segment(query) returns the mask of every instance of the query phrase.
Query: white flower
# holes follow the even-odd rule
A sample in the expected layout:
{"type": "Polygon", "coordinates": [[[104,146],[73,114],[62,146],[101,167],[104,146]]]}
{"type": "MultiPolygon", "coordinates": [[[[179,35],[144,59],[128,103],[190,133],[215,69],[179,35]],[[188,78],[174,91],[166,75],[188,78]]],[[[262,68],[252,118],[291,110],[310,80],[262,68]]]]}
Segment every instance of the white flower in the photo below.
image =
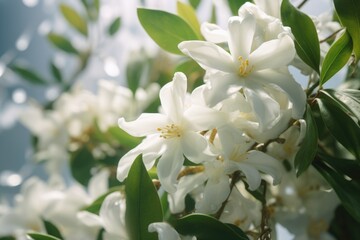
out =
{"type": "Polygon", "coordinates": [[[166,191],[170,192],[174,192],[177,175],[183,164],[185,155],[191,161],[198,163],[206,159],[207,155],[205,154],[208,144],[206,139],[197,132],[211,129],[221,124],[224,124],[226,119],[218,111],[200,106],[189,106],[185,100],[186,96],[187,81],[185,75],[181,73],[175,73],[173,81],[165,85],[160,91],[160,98],[164,114],[158,113],[143,113],[137,120],[130,122],[126,122],[123,118],[119,119],[119,126],[131,135],[138,137],[148,136],[138,146],[127,153],[120,159],[117,172],[117,177],[121,182],[126,178],[129,170],[134,160],[138,155],[142,154],[143,160],[147,169],[151,168],[154,164],[156,159],[161,156],[157,166],[157,172],[161,183],[166,191]]]}
{"type": "Polygon", "coordinates": [[[226,167],[228,172],[234,172],[240,170],[245,176],[250,190],[256,190],[260,185],[262,177],[260,173],[266,173],[273,177],[273,184],[279,184],[283,171],[282,166],[279,161],[261,151],[251,149],[251,148],[255,142],[240,131],[230,126],[225,126],[218,129],[219,138],[222,146],[223,155],[224,161],[228,161],[226,167]]]}
{"type": "Polygon", "coordinates": [[[267,92],[264,88],[279,88],[286,93],[293,106],[292,113],[292,117],[296,119],[302,117],[305,107],[306,96],[301,87],[293,78],[287,69],[287,65],[292,61],[295,55],[295,50],[293,41],[288,32],[284,31],[276,35],[276,38],[270,39],[265,38],[256,31],[257,19],[253,14],[248,13],[244,16],[237,16],[229,18],[228,31],[228,41],[229,53],[224,49],[212,42],[204,41],[186,41],[179,44],[179,49],[199,63],[207,72],[208,91],[203,92],[210,106],[216,104],[232,94],[242,89],[244,94],[252,106],[258,118],[271,120],[277,117],[279,113],[279,106],[267,92]]]}

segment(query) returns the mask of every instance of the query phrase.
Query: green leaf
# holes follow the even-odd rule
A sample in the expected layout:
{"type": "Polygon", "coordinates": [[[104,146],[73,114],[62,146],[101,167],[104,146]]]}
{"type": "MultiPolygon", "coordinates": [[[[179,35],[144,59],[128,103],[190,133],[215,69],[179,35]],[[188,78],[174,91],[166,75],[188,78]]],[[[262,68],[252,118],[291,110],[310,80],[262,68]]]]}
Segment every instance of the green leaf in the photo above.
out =
{"type": "Polygon", "coordinates": [[[248,239],[245,233],[244,233],[239,229],[238,231],[234,231],[233,228],[228,225],[223,223],[212,217],[204,214],[190,214],[178,220],[175,224],[175,228],[180,234],[185,235],[196,236],[198,240],[211,240],[228,239],[237,240],[235,239],[244,240],[248,239]]]}
{"type": "Polygon", "coordinates": [[[109,27],[108,30],[108,34],[111,36],[115,35],[118,31],[120,29],[121,23],[121,19],[120,17],[116,17],[112,22],[109,27]]]}
{"type": "Polygon", "coordinates": [[[68,39],[58,34],[53,33],[49,33],[47,37],[48,37],[48,39],[54,46],[63,51],[68,53],[73,54],[79,55],[79,52],[74,47],[68,39]]]}
{"type": "Polygon", "coordinates": [[[359,181],[360,180],[360,176],[359,174],[360,170],[360,166],[358,162],[354,160],[350,159],[339,158],[327,155],[321,152],[318,155],[321,159],[327,163],[333,168],[337,171],[357,181],[359,181]]]}
{"type": "Polygon", "coordinates": [[[177,1],[177,11],[178,15],[184,19],[191,27],[197,35],[197,36],[200,40],[202,37],[202,35],[200,29],[200,24],[195,11],[193,7],[191,5],[184,3],[180,1],[177,1]]]}
{"type": "Polygon", "coordinates": [[[358,205],[360,201],[360,195],[358,194],[360,191],[360,187],[359,183],[353,180],[349,180],[345,178],[343,173],[338,171],[338,169],[333,168],[321,161],[314,161],[314,166],[329,183],[332,187],[338,196],[346,210],[360,223],[360,209],[358,205]]]}
{"type": "Polygon", "coordinates": [[[328,232],[330,232],[335,238],[336,239],[360,239],[360,232],[358,228],[359,224],[344,208],[344,207],[340,205],[335,211],[335,215],[333,218],[328,232]]]}
{"type": "Polygon", "coordinates": [[[346,28],[350,35],[352,39],[353,45],[353,49],[355,54],[356,60],[356,62],[360,60],[360,5],[360,1],[356,0],[334,0],[335,9],[342,25],[346,28]]]}
{"type": "Polygon", "coordinates": [[[27,234],[30,238],[31,236],[31,239],[36,240],[62,240],[60,239],[49,235],[38,233],[29,233],[27,234]]]}
{"type": "Polygon", "coordinates": [[[60,239],[64,239],[61,234],[59,230],[54,224],[49,221],[47,221],[43,219],[43,221],[47,234],[52,235],[50,236],[56,237],[60,239]]]}
{"type": "Polygon", "coordinates": [[[120,189],[120,187],[114,187],[110,189],[105,193],[100,196],[88,206],[82,209],[82,210],[87,211],[94,214],[99,215],[99,212],[102,204],[106,197],[110,194],[116,191],[119,191],[120,189]]]}
{"type": "Polygon", "coordinates": [[[92,154],[86,146],[82,147],[82,148],[71,154],[70,164],[72,176],[80,183],[85,186],[87,186],[89,181],[92,176],[91,169],[95,166],[96,162],[92,154]]]}
{"type": "Polygon", "coordinates": [[[53,76],[57,82],[61,83],[63,80],[61,72],[57,66],[52,62],[51,61],[50,66],[51,72],[53,76]]]}
{"type": "Polygon", "coordinates": [[[307,105],[307,106],[304,118],[306,122],[306,131],[305,136],[300,146],[300,148],[295,157],[294,164],[295,170],[298,177],[310,166],[316,154],[317,150],[318,130],[313,116],[312,115],[311,109],[309,105],[307,105]]]}
{"type": "Polygon", "coordinates": [[[316,29],[314,24],[310,17],[300,11],[292,5],[290,4],[289,0],[283,0],[281,6],[281,18],[284,25],[291,27],[291,30],[295,38],[295,47],[298,55],[303,61],[317,72],[319,73],[320,57],[320,46],[318,37],[316,29]]]}
{"type": "Polygon", "coordinates": [[[343,89],[345,90],[334,91],[334,97],[335,97],[340,101],[350,110],[354,117],[356,117],[360,123],[360,92],[359,90],[351,89],[343,89]]]}
{"type": "Polygon", "coordinates": [[[60,10],[64,17],[70,25],[78,31],[85,36],[89,35],[88,34],[88,29],[86,20],[74,9],[70,6],[65,4],[60,4],[60,10]]]}
{"type": "Polygon", "coordinates": [[[163,221],[163,217],[162,208],[158,194],[146,170],[141,157],[138,157],[134,162],[129,172],[129,174],[126,180],[125,190],[126,194],[126,209],[125,218],[129,236],[133,240],[157,240],[157,234],[148,232],[148,227],[150,223],[163,221]]]}
{"type": "Polygon", "coordinates": [[[141,138],[137,138],[130,135],[123,130],[117,126],[113,126],[108,129],[108,132],[118,141],[120,145],[124,146],[130,149],[135,147],[140,143],[142,139],[141,138]]]}
{"type": "Polygon", "coordinates": [[[326,126],[330,132],[334,137],[339,142],[360,161],[360,128],[358,124],[354,120],[336,101],[329,97],[329,95],[322,91],[317,99],[316,98],[320,110],[321,116],[326,126]]]}
{"type": "Polygon", "coordinates": [[[352,51],[352,42],[350,36],[347,32],[344,32],[344,33],[337,41],[332,44],[324,59],[321,70],[320,77],[320,86],[324,84],[326,82],[340,70],[348,61],[351,55],[352,51]]]}
{"type": "Polygon", "coordinates": [[[201,0],[189,0],[189,2],[194,9],[197,9],[199,5],[201,2],[201,0]]]}
{"type": "Polygon", "coordinates": [[[33,70],[24,66],[17,65],[13,65],[9,67],[11,70],[23,78],[23,79],[28,81],[33,84],[37,84],[42,85],[47,84],[46,80],[33,70]]]}
{"type": "Polygon", "coordinates": [[[141,24],[145,30],[149,35],[160,47],[169,52],[176,54],[182,54],[177,45],[183,41],[190,40],[195,40],[199,39],[196,34],[193,30],[188,24],[188,23],[178,16],[164,11],[148,9],[138,8],[137,13],[141,24]]]}
{"type": "Polygon", "coordinates": [[[238,11],[241,6],[245,3],[247,2],[251,2],[251,0],[227,0],[229,8],[230,8],[231,12],[233,15],[238,16],[238,11]]]}
{"type": "Polygon", "coordinates": [[[2,236],[1,238],[0,236],[0,240],[16,240],[16,238],[12,236],[2,236]]]}

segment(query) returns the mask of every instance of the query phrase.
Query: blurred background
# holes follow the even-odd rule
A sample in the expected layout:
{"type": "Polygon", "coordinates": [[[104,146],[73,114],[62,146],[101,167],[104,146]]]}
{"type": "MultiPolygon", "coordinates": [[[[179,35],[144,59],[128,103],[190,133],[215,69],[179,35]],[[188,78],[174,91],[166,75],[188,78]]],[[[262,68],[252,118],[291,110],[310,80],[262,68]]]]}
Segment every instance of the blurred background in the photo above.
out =
{"type": "MultiPolygon", "coordinates": [[[[75,8],[80,9],[81,5],[80,1],[31,0],[0,0],[0,197],[8,198],[18,191],[18,187],[23,180],[34,174],[43,175],[41,167],[32,164],[31,155],[31,144],[32,140],[29,131],[17,121],[25,105],[34,99],[43,104],[56,98],[62,90],[57,86],[51,85],[35,85],[25,81],[5,66],[15,63],[24,64],[46,79],[52,79],[49,70],[49,62],[54,61],[55,65],[66,73],[74,72],[76,62],[74,58],[60,53],[48,42],[45,35],[54,30],[69,36],[74,45],[80,48],[89,41],[96,46],[97,52],[91,56],[84,71],[73,79],[82,83],[89,89],[95,89],[97,80],[103,78],[112,79],[124,85],[124,64],[128,59],[131,52],[138,50],[142,46],[146,45],[147,52],[155,51],[156,47],[141,28],[136,17],[136,7],[145,2],[147,7],[160,8],[173,11],[176,1],[155,0],[151,1],[131,1],[103,0],[101,10],[99,14],[99,25],[92,31],[103,31],[104,26],[108,26],[116,17],[121,17],[121,29],[113,36],[106,36],[96,39],[84,39],[73,33],[73,29],[69,29],[60,14],[58,8],[59,3],[67,2],[75,8]]],[[[318,15],[333,8],[330,0],[309,0],[302,10],[313,15],[318,15]]],[[[208,19],[210,0],[204,0],[199,10],[201,22],[208,19]]],[[[222,8],[221,1],[214,1],[215,6],[222,8]]],[[[225,21],[220,21],[220,26],[225,24],[227,18],[223,18],[225,21]]],[[[330,83],[336,86],[336,80],[330,83]]]]}

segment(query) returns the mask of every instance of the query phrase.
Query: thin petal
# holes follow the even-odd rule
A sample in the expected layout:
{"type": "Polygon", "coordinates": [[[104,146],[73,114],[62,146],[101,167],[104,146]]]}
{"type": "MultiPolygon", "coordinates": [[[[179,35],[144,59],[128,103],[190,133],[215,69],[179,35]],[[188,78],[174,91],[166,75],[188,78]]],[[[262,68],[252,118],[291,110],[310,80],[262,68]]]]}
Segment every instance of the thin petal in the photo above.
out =
{"type": "Polygon", "coordinates": [[[256,21],[254,15],[249,14],[241,21],[241,17],[231,17],[228,22],[229,34],[230,35],[229,44],[230,51],[233,57],[233,61],[236,62],[240,56],[247,60],[250,53],[256,27],[256,21]]]}
{"type": "Polygon", "coordinates": [[[254,191],[255,190],[260,186],[261,182],[261,176],[258,170],[248,163],[242,162],[239,163],[232,161],[229,163],[228,170],[229,172],[233,172],[236,170],[241,170],[244,174],[246,178],[247,183],[249,184],[249,189],[254,191]]]}
{"type": "Polygon", "coordinates": [[[251,64],[256,72],[263,69],[274,68],[279,68],[288,65],[292,61],[294,57],[296,52],[295,50],[294,43],[291,37],[287,35],[284,35],[278,39],[276,39],[265,42],[258,47],[255,51],[250,54],[249,58],[250,66],[251,64]]]}
{"type": "Polygon", "coordinates": [[[207,179],[205,175],[206,174],[200,173],[198,174],[190,175],[182,177],[179,181],[179,183],[176,192],[168,195],[169,206],[172,213],[176,214],[182,212],[185,208],[185,199],[186,195],[204,183],[207,179]]]}
{"type": "Polygon", "coordinates": [[[191,161],[195,163],[199,163],[205,160],[207,156],[204,153],[208,145],[207,140],[201,135],[197,133],[189,131],[186,131],[182,137],[181,142],[181,147],[184,155],[191,161]]]}
{"type": "Polygon", "coordinates": [[[206,40],[215,43],[220,43],[227,42],[227,32],[223,29],[217,25],[210,23],[206,22],[201,25],[201,32],[203,36],[204,36],[206,40]]]}
{"type": "Polygon", "coordinates": [[[140,115],[138,119],[134,120],[135,121],[126,122],[124,118],[119,118],[118,123],[119,127],[131,135],[136,137],[140,137],[147,136],[147,135],[157,133],[157,128],[162,127],[167,125],[168,121],[167,117],[165,115],[157,113],[144,113],[140,115]]]}
{"type": "Polygon", "coordinates": [[[185,74],[178,72],[174,74],[173,81],[168,83],[162,87],[159,94],[160,98],[161,104],[166,115],[175,123],[180,121],[182,117],[184,109],[186,93],[187,89],[187,80],[185,74]]]}
{"type": "Polygon", "coordinates": [[[97,215],[89,212],[87,211],[81,211],[76,214],[77,219],[78,219],[87,226],[92,227],[102,227],[102,222],[101,218],[97,215]]]}
{"type": "Polygon", "coordinates": [[[272,157],[264,153],[259,151],[253,150],[248,153],[248,158],[243,162],[252,166],[257,169],[257,170],[270,175],[273,179],[273,184],[279,184],[282,176],[283,174],[283,168],[280,162],[272,157]]]}
{"type": "Polygon", "coordinates": [[[119,237],[122,236],[126,236],[125,223],[124,224],[125,208],[125,199],[121,196],[120,192],[113,192],[106,197],[103,202],[100,209],[99,214],[103,222],[103,226],[107,232],[118,235],[119,237]]]}
{"type": "Polygon", "coordinates": [[[214,181],[210,179],[209,180],[206,185],[204,191],[203,199],[196,205],[196,208],[198,212],[205,213],[209,214],[216,213],[226,199],[230,193],[230,188],[229,177],[225,175],[215,181],[214,181]]]}
{"type": "Polygon", "coordinates": [[[287,72],[283,72],[271,70],[264,70],[255,75],[259,77],[263,78],[262,82],[268,82],[266,83],[275,85],[284,91],[293,105],[292,110],[292,116],[294,119],[298,119],[302,118],[305,110],[306,104],[306,97],[305,93],[300,84],[295,81],[291,74],[287,72]]]}
{"type": "Polygon", "coordinates": [[[157,166],[157,171],[159,179],[166,192],[173,193],[176,191],[176,185],[178,173],[179,173],[184,161],[183,152],[182,154],[180,142],[177,140],[167,140],[167,148],[160,159],[157,166]]]}
{"type": "Polygon", "coordinates": [[[201,41],[185,41],[180,43],[178,47],[183,53],[191,57],[197,62],[204,68],[209,68],[219,70],[225,72],[235,72],[236,68],[233,62],[231,55],[222,48],[213,43],[209,42],[201,41]]]}
{"type": "Polygon", "coordinates": [[[260,84],[259,84],[254,81],[246,81],[247,87],[244,91],[246,98],[249,102],[260,125],[260,130],[267,129],[271,128],[275,124],[280,114],[280,108],[279,104],[264,91],[260,84]]]}
{"type": "Polygon", "coordinates": [[[117,178],[121,183],[126,178],[131,167],[136,157],[140,155],[141,154],[143,154],[143,158],[145,165],[146,168],[149,169],[153,166],[155,161],[162,153],[162,152],[158,150],[162,148],[163,142],[158,136],[152,136],[154,137],[149,137],[143,140],[138,146],[131,150],[123,156],[120,160],[118,164],[117,173],[117,178]]]}
{"type": "Polygon", "coordinates": [[[151,232],[157,232],[158,234],[158,239],[161,240],[179,240],[181,239],[180,236],[172,226],[164,222],[158,222],[154,223],[151,223],[148,228],[148,231],[151,232]]]}
{"type": "Polygon", "coordinates": [[[108,187],[108,181],[110,173],[108,169],[104,168],[90,179],[88,187],[88,191],[90,196],[94,198],[96,198],[103,194],[107,191],[108,187]]]}
{"type": "Polygon", "coordinates": [[[190,108],[185,111],[184,115],[189,122],[190,122],[192,126],[192,130],[196,131],[200,131],[207,130],[219,127],[227,123],[228,121],[228,116],[226,113],[213,109],[205,107],[193,105],[190,108]]]}

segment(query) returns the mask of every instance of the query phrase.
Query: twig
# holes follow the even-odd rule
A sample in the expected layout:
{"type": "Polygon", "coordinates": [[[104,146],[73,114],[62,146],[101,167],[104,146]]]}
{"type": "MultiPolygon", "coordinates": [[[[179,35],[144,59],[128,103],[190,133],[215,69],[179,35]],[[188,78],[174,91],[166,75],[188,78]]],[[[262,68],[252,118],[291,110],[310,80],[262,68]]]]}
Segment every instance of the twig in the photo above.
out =
{"type": "Polygon", "coordinates": [[[344,29],[342,28],[338,29],[338,30],[334,32],[330,35],[324,39],[319,41],[321,43],[325,42],[335,37],[336,37],[337,34],[342,30],[344,29]]]}
{"type": "Polygon", "coordinates": [[[309,0],[305,0],[301,2],[297,7],[298,9],[299,7],[299,9],[303,7],[303,5],[309,0]]]}

